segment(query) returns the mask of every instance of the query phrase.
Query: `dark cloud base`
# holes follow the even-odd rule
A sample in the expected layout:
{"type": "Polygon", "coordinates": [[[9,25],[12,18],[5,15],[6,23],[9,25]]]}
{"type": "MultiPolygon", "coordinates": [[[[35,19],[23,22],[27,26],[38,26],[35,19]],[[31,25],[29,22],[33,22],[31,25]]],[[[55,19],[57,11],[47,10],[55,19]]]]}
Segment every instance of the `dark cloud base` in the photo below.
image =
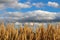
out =
{"type": "Polygon", "coordinates": [[[47,22],[45,23],[50,22],[60,22],[60,19],[55,19],[53,20],[23,20],[25,21],[21,20],[18,20],[18,22],[38,22],[40,23],[45,22],[43,23],[47,22]]]}
{"type": "Polygon", "coordinates": [[[60,19],[48,20],[10,20],[4,19],[6,20],[0,20],[0,22],[9,23],[13,23],[18,22],[22,23],[29,22],[34,22],[42,23],[46,23],[50,22],[48,23],[56,22],[60,22],[60,19]]]}

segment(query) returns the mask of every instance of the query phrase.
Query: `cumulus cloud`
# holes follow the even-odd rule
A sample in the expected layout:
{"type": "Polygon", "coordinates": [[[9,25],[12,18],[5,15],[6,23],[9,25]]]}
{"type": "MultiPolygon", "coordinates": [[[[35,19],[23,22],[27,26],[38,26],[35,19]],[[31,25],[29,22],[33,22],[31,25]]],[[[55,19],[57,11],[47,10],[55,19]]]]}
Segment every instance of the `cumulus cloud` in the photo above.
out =
{"type": "Polygon", "coordinates": [[[6,9],[5,8],[4,4],[0,4],[0,10],[6,9]]]}
{"type": "Polygon", "coordinates": [[[30,8],[31,6],[27,3],[22,3],[17,1],[19,0],[0,0],[0,9],[7,8],[14,8],[18,9],[21,8],[19,9],[24,8],[30,8]]]}
{"type": "Polygon", "coordinates": [[[60,5],[56,2],[50,2],[50,1],[46,4],[49,4],[47,5],[44,3],[40,2],[36,3],[30,3],[30,1],[23,3],[17,1],[19,0],[0,0],[0,10],[2,10],[6,8],[12,8],[17,9],[28,8],[32,8],[30,7],[34,6],[38,8],[44,7],[45,6],[51,6],[56,8],[60,8],[60,5]]]}
{"type": "Polygon", "coordinates": [[[60,16],[57,15],[60,15],[59,13],[51,12],[39,10],[34,10],[36,11],[30,11],[25,13],[19,12],[8,12],[4,15],[3,15],[5,19],[14,20],[12,21],[16,20],[22,22],[20,21],[25,22],[25,21],[29,22],[30,20],[30,22],[34,21],[38,21],[36,22],[43,20],[53,20],[58,18],[59,16],[60,18],[60,16]]]}
{"type": "Polygon", "coordinates": [[[39,8],[44,6],[45,4],[41,2],[37,3],[33,3],[32,5],[38,7],[39,8]]]}
{"type": "Polygon", "coordinates": [[[46,6],[52,6],[50,7],[60,8],[60,4],[56,2],[52,2],[50,0],[47,4],[42,2],[34,3],[32,5],[39,8],[46,6]]]}
{"type": "Polygon", "coordinates": [[[28,8],[32,7],[28,4],[24,3],[13,2],[15,3],[11,3],[10,5],[8,4],[9,7],[14,8],[20,9],[21,8],[28,8]]]}
{"type": "Polygon", "coordinates": [[[56,13],[50,12],[39,10],[34,10],[36,11],[28,12],[26,13],[25,16],[28,20],[29,18],[33,20],[51,20],[55,19],[56,13]]]}
{"type": "Polygon", "coordinates": [[[17,0],[0,0],[0,10],[2,10],[6,8],[7,4],[11,5],[10,4],[10,3],[17,2],[17,0]]]}
{"type": "Polygon", "coordinates": [[[11,3],[19,0],[0,0],[0,3],[11,3]]]}
{"type": "Polygon", "coordinates": [[[49,6],[51,6],[57,8],[60,6],[57,2],[50,2],[49,0],[48,5],[49,6]]]}

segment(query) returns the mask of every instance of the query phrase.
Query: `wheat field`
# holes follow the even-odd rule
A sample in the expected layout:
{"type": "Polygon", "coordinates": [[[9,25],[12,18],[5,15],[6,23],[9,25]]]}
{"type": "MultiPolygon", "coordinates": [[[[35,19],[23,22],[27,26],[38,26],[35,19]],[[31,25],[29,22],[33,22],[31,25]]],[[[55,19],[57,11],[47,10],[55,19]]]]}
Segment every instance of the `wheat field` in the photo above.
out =
{"type": "Polygon", "coordinates": [[[43,24],[40,26],[36,28],[35,33],[32,28],[31,29],[28,25],[24,25],[24,27],[19,26],[21,27],[19,29],[15,28],[14,24],[9,24],[9,23],[6,25],[3,24],[5,23],[1,23],[0,26],[0,40],[60,40],[60,25],[55,25],[57,26],[50,24],[48,24],[46,29],[43,24]]]}

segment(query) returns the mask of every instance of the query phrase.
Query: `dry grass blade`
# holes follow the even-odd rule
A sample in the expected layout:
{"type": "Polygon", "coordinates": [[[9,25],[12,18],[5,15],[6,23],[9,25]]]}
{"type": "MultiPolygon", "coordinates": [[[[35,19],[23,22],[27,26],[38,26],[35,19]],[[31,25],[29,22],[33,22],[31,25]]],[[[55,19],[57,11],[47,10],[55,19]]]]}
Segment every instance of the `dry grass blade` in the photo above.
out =
{"type": "Polygon", "coordinates": [[[45,29],[43,24],[36,28],[36,30],[34,32],[32,28],[25,24],[24,27],[20,27],[20,29],[16,29],[14,26],[14,24],[7,24],[5,27],[4,23],[1,23],[0,26],[0,40],[60,40],[60,25],[57,25],[55,26],[51,24],[48,24],[47,29],[46,27],[45,29]]]}

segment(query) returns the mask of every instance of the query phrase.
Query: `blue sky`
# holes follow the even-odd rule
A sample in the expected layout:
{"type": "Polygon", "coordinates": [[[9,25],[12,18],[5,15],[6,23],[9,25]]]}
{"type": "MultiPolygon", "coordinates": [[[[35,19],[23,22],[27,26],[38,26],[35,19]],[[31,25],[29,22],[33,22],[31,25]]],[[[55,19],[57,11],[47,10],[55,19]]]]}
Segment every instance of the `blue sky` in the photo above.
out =
{"type": "MultiPolygon", "coordinates": [[[[34,7],[27,9],[27,10],[31,11],[29,10],[44,10],[52,12],[60,12],[60,8],[48,7],[50,6],[45,6],[40,8],[36,7],[34,7]]],[[[30,0],[31,3],[34,4],[32,3],[37,3],[41,2],[45,4],[46,4],[50,1],[52,2],[56,2],[60,4],[60,1],[59,0],[30,0]]],[[[26,0],[27,1],[21,0],[21,1],[23,3],[28,1],[26,0]]],[[[23,12],[24,10],[24,9],[22,10],[23,12]]],[[[26,10],[26,9],[25,9],[25,10],[26,10]]]]}
{"type": "Polygon", "coordinates": [[[34,6],[33,6],[29,8],[24,8],[20,9],[16,10],[18,9],[8,8],[4,10],[8,11],[19,11],[24,12],[36,10],[41,10],[53,12],[60,12],[60,8],[58,8],[52,7],[47,5],[49,1],[50,2],[55,2],[59,4],[60,6],[60,1],[58,0],[37,0],[39,1],[35,0],[18,0],[19,3],[23,3],[30,2],[31,6],[33,3],[40,3],[40,2],[44,4],[45,4],[45,6],[40,7],[42,8],[34,6]]]}
{"type": "Polygon", "coordinates": [[[35,21],[33,20],[38,20],[36,21],[41,20],[52,20],[59,19],[60,21],[60,1],[58,0],[0,0],[0,19],[3,19],[1,20],[6,19],[6,20],[9,19],[9,21],[12,20],[18,20],[16,21],[21,20],[19,21],[23,20],[23,21],[27,20],[27,21],[31,20],[35,21]],[[28,19],[29,19],[30,20],[28,20],[28,19]]]}

